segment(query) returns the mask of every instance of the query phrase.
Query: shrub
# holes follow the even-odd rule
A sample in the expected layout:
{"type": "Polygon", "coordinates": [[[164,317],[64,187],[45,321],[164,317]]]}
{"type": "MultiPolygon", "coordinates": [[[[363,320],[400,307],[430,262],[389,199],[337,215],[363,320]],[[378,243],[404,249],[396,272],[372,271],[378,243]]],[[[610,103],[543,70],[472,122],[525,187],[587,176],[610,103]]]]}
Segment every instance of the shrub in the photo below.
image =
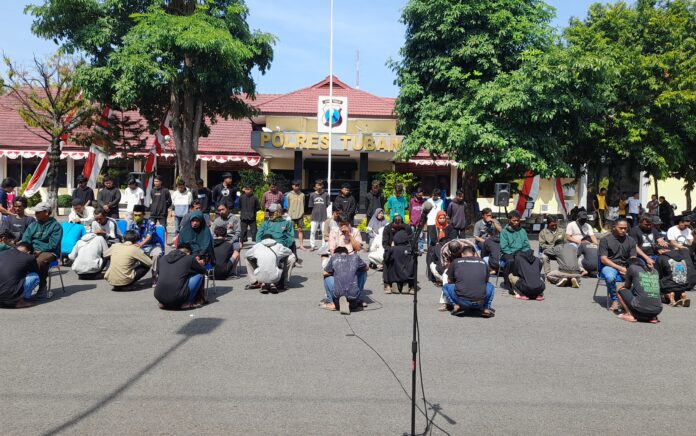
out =
{"type": "Polygon", "coordinates": [[[419,183],[419,178],[411,172],[404,173],[393,171],[385,171],[377,174],[377,179],[381,182],[383,189],[383,193],[385,200],[390,196],[394,194],[394,188],[397,183],[403,183],[406,197],[409,198],[412,191],[419,183]]]}
{"type": "Polygon", "coordinates": [[[63,194],[65,195],[59,195],[57,199],[57,203],[58,207],[65,208],[71,208],[72,206],[72,199],[71,195],[67,195],[63,194]]]}

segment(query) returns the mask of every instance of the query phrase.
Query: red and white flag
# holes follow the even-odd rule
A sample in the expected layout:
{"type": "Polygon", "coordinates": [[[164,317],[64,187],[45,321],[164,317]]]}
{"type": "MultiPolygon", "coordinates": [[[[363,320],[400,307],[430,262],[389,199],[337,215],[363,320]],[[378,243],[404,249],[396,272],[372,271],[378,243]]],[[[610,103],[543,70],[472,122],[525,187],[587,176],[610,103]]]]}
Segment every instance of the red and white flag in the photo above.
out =
{"type": "Polygon", "coordinates": [[[534,202],[538,196],[540,181],[540,175],[535,175],[530,171],[526,171],[525,177],[516,208],[517,212],[524,217],[526,216],[527,208],[528,203],[534,202]]]}
{"type": "Polygon", "coordinates": [[[145,182],[145,198],[144,203],[146,207],[149,207],[151,203],[151,194],[154,182],[154,177],[157,166],[157,156],[161,154],[163,150],[170,138],[169,120],[170,119],[168,114],[164,121],[160,125],[159,129],[155,133],[155,140],[148,156],[145,166],[144,172],[147,176],[145,182]]]}
{"type": "MultiPolygon", "coordinates": [[[[97,179],[101,171],[103,164],[107,157],[107,154],[100,145],[95,143],[91,145],[85,165],[82,174],[88,181],[88,187],[92,188],[96,188],[97,184],[97,179]]],[[[101,117],[95,129],[105,134],[107,131],[109,120],[113,115],[113,111],[107,104],[103,109],[101,117]]]]}
{"type": "MultiPolygon", "coordinates": [[[[29,198],[35,195],[40,189],[44,183],[49,165],[49,153],[51,148],[50,145],[33,174],[22,195],[26,198],[29,198]]],[[[61,143],[61,149],[62,147],[62,141],[61,143]]]]}
{"type": "Polygon", "coordinates": [[[564,219],[567,218],[568,213],[566,204],[564,198],[562,183],[560,178],[554,178],[553,181],[553,186],[554,194],[560,210],[563,215],[564,219]]]}

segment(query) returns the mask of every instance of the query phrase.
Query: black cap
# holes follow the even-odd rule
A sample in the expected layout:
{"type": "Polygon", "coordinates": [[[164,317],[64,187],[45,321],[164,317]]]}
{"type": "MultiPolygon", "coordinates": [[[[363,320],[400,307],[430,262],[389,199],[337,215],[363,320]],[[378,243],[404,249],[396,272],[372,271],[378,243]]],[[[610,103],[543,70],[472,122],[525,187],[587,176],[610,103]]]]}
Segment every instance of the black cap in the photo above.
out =
{"type": "Polygon", "coordinates": [[[577,219],[587,219],[588,217],[588,216],[587,212],[583,211],[579,211],[577,215],[577,219]]]}
{"type": "Polygon", "coordinates": [[[223,173],[221,177],[222,177],[222,179],[230,178],[234,178],[233,177],[232,173],[228,172],[224,172],[226,173],[223,173]]]}

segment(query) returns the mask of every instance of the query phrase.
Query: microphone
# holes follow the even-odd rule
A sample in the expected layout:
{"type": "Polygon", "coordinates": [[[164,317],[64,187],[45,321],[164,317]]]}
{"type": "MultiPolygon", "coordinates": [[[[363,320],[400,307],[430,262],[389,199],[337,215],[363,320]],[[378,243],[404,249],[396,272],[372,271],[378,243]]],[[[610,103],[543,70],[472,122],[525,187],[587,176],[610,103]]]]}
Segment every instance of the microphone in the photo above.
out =
{"type": "Polygon", "coordinates": [[[429,214],[433,207],[433,203],[426,201],[423,206],[421,215],[419,223],[419,226],[423,226],[427,223],[427,219],[429,214]]]}

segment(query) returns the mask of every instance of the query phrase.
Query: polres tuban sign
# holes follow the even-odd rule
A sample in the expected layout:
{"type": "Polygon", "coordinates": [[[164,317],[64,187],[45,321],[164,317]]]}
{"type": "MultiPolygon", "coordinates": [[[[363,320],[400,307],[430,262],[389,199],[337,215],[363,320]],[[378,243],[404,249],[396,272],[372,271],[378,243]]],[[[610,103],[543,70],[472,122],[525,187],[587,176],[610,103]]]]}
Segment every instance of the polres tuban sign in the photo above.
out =
{"type": "MultiPolygon", "coordinates": [[[[264,132],[254,131],[251,135],[251,142],[252,148],[260,152],[265,149],[288,150],[322,150],[327,151],[329,147],[329,134],[312,132],[264,132]]],[[[395,153],[399,150],[404,137],[400,135],[380,134],[334,134],[332,140],[332,151],[357,152],[374,152],[395,153]]]]}

